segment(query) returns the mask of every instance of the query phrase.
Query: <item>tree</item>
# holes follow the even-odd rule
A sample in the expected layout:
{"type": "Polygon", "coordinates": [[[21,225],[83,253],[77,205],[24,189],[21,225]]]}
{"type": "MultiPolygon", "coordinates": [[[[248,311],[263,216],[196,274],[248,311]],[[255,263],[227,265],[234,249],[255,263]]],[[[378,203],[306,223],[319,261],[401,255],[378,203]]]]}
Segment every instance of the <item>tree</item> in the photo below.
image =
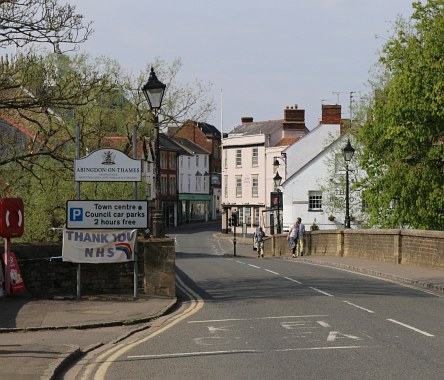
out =
{"type": "Polygon", "coordinates": [[[13,45],[20,48],[30,44],[50,44],[53,48],[54,52],[59,53],[63,52],[62,48],[66,45],[68,50],[73,50],[77,48],[79,44],[87,40],[92,32],[91,23],[86,23],[82,15],[75,13],[75,7],[69,4],[63,5],[58,4],[58,0],[0,0],[0,20],[2,20],[0,30],[0,47],[5,47],[13,45]]]}
{"type": "MultiPolygon", "coordinates": [[[[65,221],[64,209],[66,200],[75,198],[73,176],[75,125],[81,125],[81,156],[109,145],[112,136],[118,136],[118,145],[111,146],[131,155],[133,126],[138,126],[139,146],[146,146],[145,139],[153,136],[152,116],[140,89],[148,77],[148,71],[134,79],[124,73],[119,64],[106,58],[92,59],[86,55],[67,56],[55,54],[33,60],[34,79],[26,82],[31,91],[36,93],[43,88],[52,91],[54,100],[63,91],[69,102],[54,103],[54,108],[35,107],[9,108],[0,109],[0,117],[8,116],[11,123],[16,119],[16,125],[22,127],[26,124],[26,132],[32,132],[31,137],[23,138],[16,128],[10,129],[8,134],[4,128],[0,137],[0,163],[0,177],[8,180],[0,181],[0,196],[21,196],[27,206],[27,227],[23,239],[29,241],[57,239],[58,234],[50,231],[50,227],[62,227],[65,221]],[[57,75],[52,76],[50,81],[41,80],[51,71],[46,68],[53,66],[57,68],[57,75]],[[88,73],[97,79],[93,81],[85,77],[88,73]]],[[[205,86],[186,85],[182,88],[176,82],[181,63],[178,59],[170,66],[158,59],[154,64],[161,80],[171,85],[167,92],[162,110],[161,121],[165,126],[169,123],[180,123],[192,117],[207,117],[212,108],[212,100],[207,100],[205,86]]],[[[81,192],[83,199],[132,199],[132,187],[127,184],[107,184],[82,183],[81,192]]],[[[139,187],[139,197],[145,197],[146,184],[142,182],[139,187]]]]}
{"type": "Polygon", "coordinates": [[[76,107],[96,101],[94,95],[112,90],[115,82],[97,71],[97,63],[94,67],[76,64],[76,60],[80,61],[84,60],[83,55],[70,59],[61,52],[74,50],[92,34],[91,23],[85,23],[82,15],[75,13],[75,7],[68,4],[60,5],[57,0],[0,0],[0,47],[6,48],[12,46],[18,48],[18,52],[12,59],[1,57],[0,64],[0,115],[3,120],[1,140],[2,146],[9,148],[0,150],[0,166],[15,162],[24,168],[31,167],[30,163],[38,156],[49,156],[57,160],[64,160],[64,154],[71,135],[66,121],[61,118],[63,112],[72,112],[76,107]],[[52,46],[54,54],[36,53],[41,47],[52,46]],[[26,134],[20,134],[8,125],[21,128],[25,122],[26,134]]]}
{"type": "Polygon", "coordinates": [[[385,45],[379,61],[382,71],[382,80],[374,89],[374,95],[370,108],[371,116],[359,131],[359,140],[364,146],[362,164],[367,174],[364,184],[363,200],[367,203],[371,224],[386,227],[406,226],[421,229],[444,229],[444,62],[444,0],[429,0],[425,5],[418,2],[413,3],[414,12],[409,21],[399,19],[395,27],[394,34],[385,45]]]}
{"type": "Polygon", "coordinates": [[[4,80],[0,89],[0,117],[15,128],[4,127],[0,140],[5,149],[0,150],[0,166],[13,162],[24,168],[32,168],[37,157],[46,156],[61,162],[74,159],[68,155],[74,148],[75,124],[82,121],[75,117],[77,110],[96,104],[110,94],[115,94],[120,85],[118,79],[120,73],[110,61],[104,58],[92,60],[86,55],[76,55],[72,57],[53,53],[46,56],[37,56],[33,54],[20,55],[13,61],[3,66],[4,80]]]}
{"type": "MultiPolygon", "coordinates": [[[[118,148],[126,153],[131,152],[133,127],[138,125],[138,135],[144,148],[146,137],[154,137],[151,113],[140,89],[147,79],[151,65],[136,79],[124,74],[119,64],[105,57],[94,59],[85,54],[63,54],[74,50],[92,34],[91,23],[85,23],[83,16],[75,13],[75,7],[68,5],[60,5],[57,0],[0,0],[0,47],[16,46],[18,53],[13,57],[0,57],[0,196],[23,197],[27,206],[27,228],[23,239],[32,240],[48,239],[49,227],[62,227],[65,219],[63,212],[66,200],[74,198],[73,169],[76,125],[81,125],[81,156],[108,144],[110,136],[120,136],[118,148]],[[42,47],[50,46],[54,52],[45,52],[42,47]]],[[[189,119],[204,121],[214,109],[214,102],[207,98],[209,87],[196,80],[193,84],[178,85],[177,78],[181,65],[179,58],[169,65],[158,59],[153,64],[160,79],[168,85],[160,118],[162,126],[177,125],[189,119]]],[[[132,187],[127,184],[82,184],[82,197],[92,199],[116,197],[120,199],[131,198],[132,187]]],[[[146,187],[142,182],[138,193],[143,198],[146,187]]]]}
{"type": "Polygon", "coordinates": [[[346,164],[344,159],[342,150],[346,143],[347,137],[351,142],[352,146],[356,149],[353,157],[349,165],[349,185],[350,217],[360,226],[368,226],[368,216],[362,206],[361,193],[362,192],[361,181],[365,174],[359,166],[361,148],[359,147],[353,134],[349,131],[346,138],[340,138],[334,141],[330,142],[329,154],[325,157],[325,163],[328,168],[328,177],[321,179],[318,183],[322,193],[322,203],[324,212],[329,216],[333,216],[336,221],[340,223],[344,223],[345,211],[345,194],[346,180],[345,176],[346,164]]]}

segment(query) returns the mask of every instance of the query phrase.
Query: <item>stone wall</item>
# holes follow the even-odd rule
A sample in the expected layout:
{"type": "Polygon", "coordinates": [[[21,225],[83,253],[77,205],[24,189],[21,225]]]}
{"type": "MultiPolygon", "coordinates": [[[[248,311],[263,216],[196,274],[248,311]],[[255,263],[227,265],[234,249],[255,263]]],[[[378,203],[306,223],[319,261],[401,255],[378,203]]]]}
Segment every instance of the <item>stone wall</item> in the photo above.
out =
{"type": "MultiPolygon", "coordinates": [[[[48,297],[58,295],[77,295],[77,272],[78,264],[61,261],[61,244],[17,244],[11,243],[11,250],[16,256],[27,290],[36,297],[48,297]]],[[[175,297],[175,248],[173,239],[163,238],[165,239],[138,239],[138,292],[148,295],[175,297]]],[[[81,282],[81,295],[100,294],[134,294],[134,262],[126,263],[104,264],[80,264],[81,282]]]]}
{"type": "MultiPolygon", "coordinates": [[[[430,267],[444,270],[444,231],[430,231],[395,229],[391,230],[385,229],[374,229],[360,230],[348,229],[346,230],[321,230],[308,232],[305,247],[305,255],[317,255],[364,258],[374,260],[430,267]]],[[[291,251],[285,235],[273,235],[265,241],[264,248],[265,256],[291,256],[291,251]]]]}
{"type": "Polygon", "coordinates": [[[341,254],[343,247],[341,243],[342,236],[340,235],[339,230],[331,230],[326,233],[328,231],[323,231],[314,239],[312,234],[310,232],[306,239],[305,254],[319,255],[326,256],[341,256],[341,254]]]}
{"type": "Polygon", "coordinates": [[[402,262],[407,264],[420,265],[442,269],[444,270],[444,232],[434,231],[402,230],[401,235],[401,245],[400,249],[402,254],[402,262]]]}
{"type": "Polygon", "coordinates": [[[400,235],[400,230],[386,230],[382,229],[380,230],[340,230],[344,237],[344,248],[343,257],[352,257],[391,262],[400,263],[399,256],[398,242],[400,235]]]}

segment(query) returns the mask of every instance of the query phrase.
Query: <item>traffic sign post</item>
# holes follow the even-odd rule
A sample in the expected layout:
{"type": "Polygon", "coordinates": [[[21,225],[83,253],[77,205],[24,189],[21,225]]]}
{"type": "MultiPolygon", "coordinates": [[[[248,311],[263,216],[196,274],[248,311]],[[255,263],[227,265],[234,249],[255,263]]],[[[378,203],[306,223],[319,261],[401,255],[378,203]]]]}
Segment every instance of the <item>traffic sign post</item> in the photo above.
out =
{"type": "Polygon", "coordinates": [[[120,229],[124,228],[133,229],[146,229],[148,226],[148,201],[139,201],[135,200],[121,201],[102,201],[68,200],[66,210],[66,225],[68,229],[120,229]]]}

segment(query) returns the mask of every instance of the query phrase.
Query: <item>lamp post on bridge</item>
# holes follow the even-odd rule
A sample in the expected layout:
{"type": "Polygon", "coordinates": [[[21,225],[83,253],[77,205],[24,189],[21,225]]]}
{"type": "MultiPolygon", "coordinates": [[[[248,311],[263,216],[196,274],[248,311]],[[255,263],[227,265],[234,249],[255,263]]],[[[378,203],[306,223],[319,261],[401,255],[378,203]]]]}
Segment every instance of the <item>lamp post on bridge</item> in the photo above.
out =
{"type": "Polygon", "coordinates": [[[164,218],[160,199],[161,191],[160,164],[160,143],[159,122],[158,115],[160,111],[164,94],[165,93],[166,85],[159,81],[155,73],[153,68],[151,68],[150,76],[146,84],[142,87],[142,91],[148,103],[153,116],[153,120],[155,131],[155,209],[153,215],[153,237],[165,237],[164,218]]]}
{"type": "Polygon", "coordinates": [[[346,191],[345,198],[346,196],[345,223],[345,228],[350,228],[349,202],[349,163],[351,160],[354,154],[355,150],[351,145],[350,141],[349,139],[346,145],[343,149],[343,154],[344,160],[346,164],[346,191]]]}
{"type": "Polygon", "coordinates": [[[282,233],[280,216],[281,198],[281,190],[279,189],[282,179],[282,178],[279,174],[279,172],[276,172],[276,174],[274,178],[273,177],[274,185],[275,189],[277,193],[277,221],[278,219],[277,226],[277,234],[281,234],[282,233]]]}

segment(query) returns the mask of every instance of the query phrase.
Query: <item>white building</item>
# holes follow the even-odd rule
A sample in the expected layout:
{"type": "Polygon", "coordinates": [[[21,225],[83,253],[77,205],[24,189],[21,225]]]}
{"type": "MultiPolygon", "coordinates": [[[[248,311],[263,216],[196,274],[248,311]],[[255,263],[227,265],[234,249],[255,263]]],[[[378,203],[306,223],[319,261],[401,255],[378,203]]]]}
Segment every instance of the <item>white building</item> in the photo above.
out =
{"type": "Polygon", "coordinates": [[[183,138],[174,137],[170,139],[183,149],[179,156],[178,163],[178,179],[179,223],[203,220],[208,220],[209,216],[211,199],[210,190],[210,183],[209,162],[210,152],[201,147],[190,140],[183,138]]]}
{"type": "MultiPolygon", "coordinates": [[[[284,111],[284,120],[254,122],[252,118],[242,118],[242,123],[222,139],[222,197],[221,204],[223,209],[222,232],[229,232],[228,220],[233,212],[237,212],[239,216],[239,223],[242,228],[242,232],[252,233],[258,225],[265,227],[266,233],[270,234],[270,226],[278,223],[276,214],[270,212],[270,195],[274,188],[273,178],[277,172],[273,164],[277,156],[281,158],[281,152],[290,145],[309,132],[305,124],[305,111],[297,107],[287,107],[284,111]]],[[[286,179],[285,170],[278,172],[282,178],[286,179]]]]}
{"type": "MultiPolygon", "coordinates": [[[[331,167],[342,168],[344,163],[341,155],[335,155],[334,152],[340,151],[346,143],[346,138],[342,136],[341,125],[341,105],[322,105],[322,118],[319,125],[284,151],[287,155],[287,178],[281,185],[283,196],[283,230],[287,231],[297,217],[300,217],[308,230],[314,222],[321,229],[334,229],[343,226],[343,217],[338,215],[333,221],[328,219],[329,215],[323,208],[323,196],[321,188],[321,183],[331,176],[331,167]],[[335,161],[333,166],[331,161],[335,161]]],[[[345,175],[338,170],[338,175],[345,175]]]]}

